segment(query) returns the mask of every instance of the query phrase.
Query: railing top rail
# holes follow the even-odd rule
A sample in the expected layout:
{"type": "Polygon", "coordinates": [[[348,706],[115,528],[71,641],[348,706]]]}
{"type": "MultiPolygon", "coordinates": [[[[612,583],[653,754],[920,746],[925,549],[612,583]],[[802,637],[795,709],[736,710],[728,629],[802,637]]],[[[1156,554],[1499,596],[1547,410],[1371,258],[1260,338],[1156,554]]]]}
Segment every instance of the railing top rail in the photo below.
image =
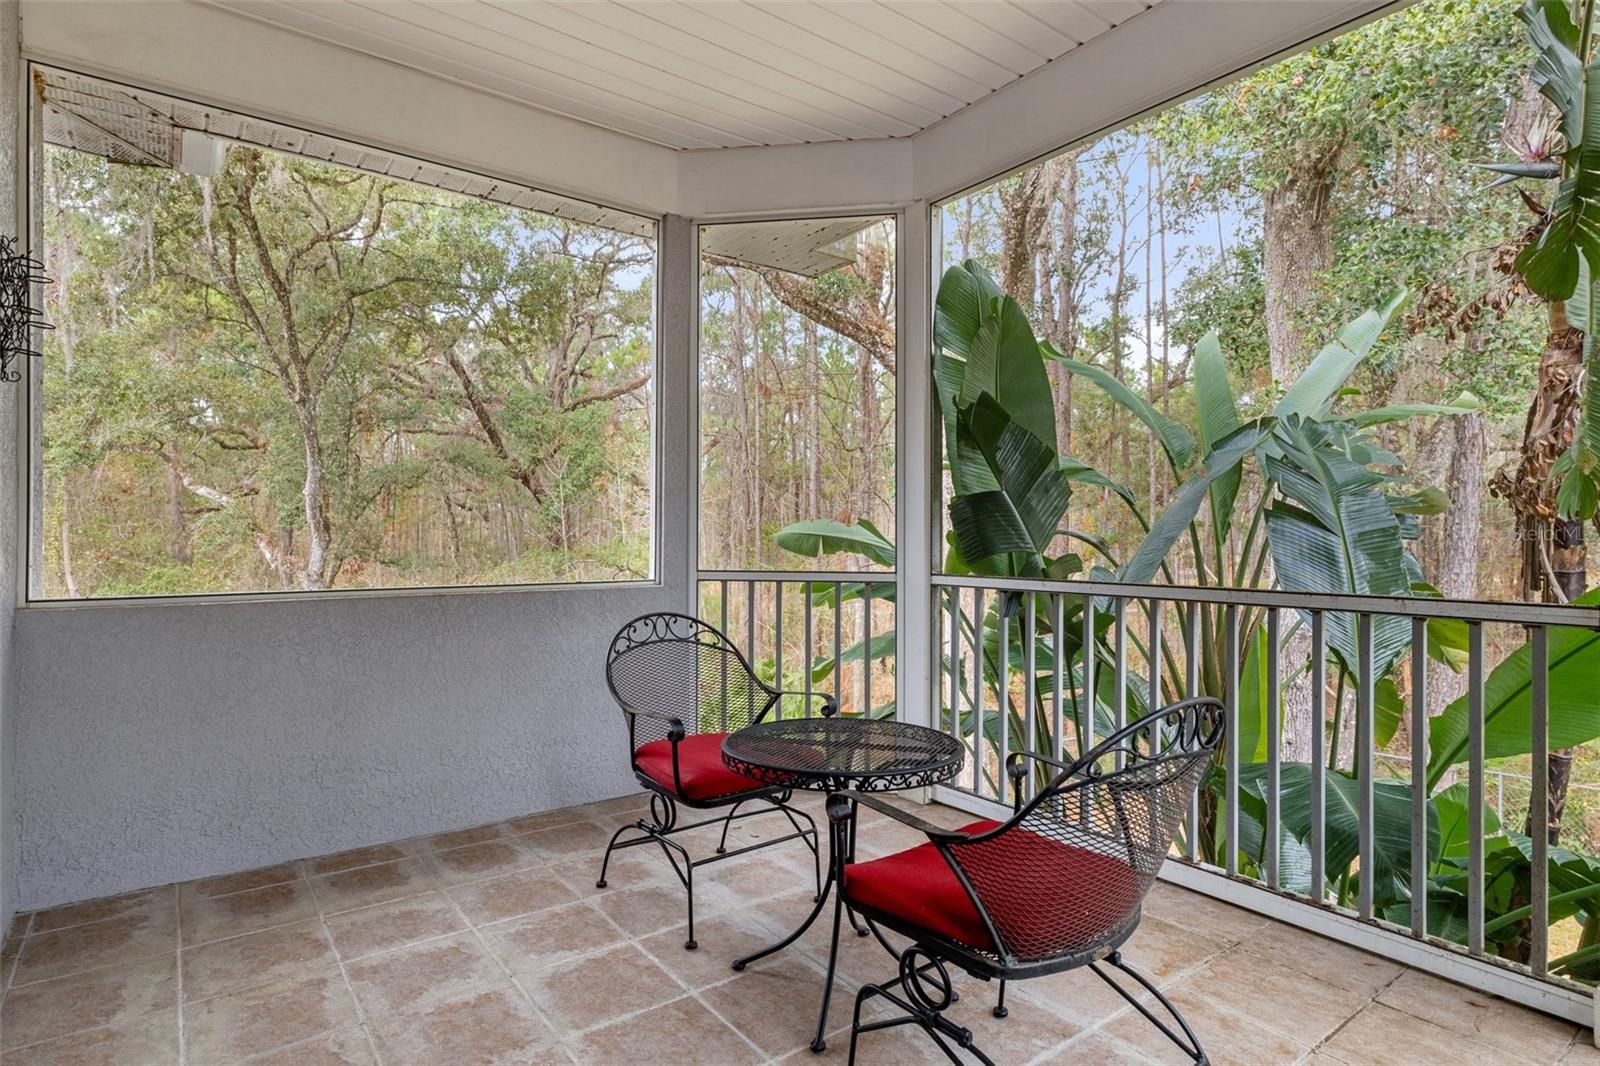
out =
{"type": "Polygon", "coordinates": [[[1575,626],[1600,630],[1600,607],[1547,604],[1510,603],[1421,597],[1401,597],[1297,592],[1269,589],[1242,589],[1079,580],[1059,580],[957,575],[935,575],[931,580],[934,587],[1068,594],[1328,611],[1343,611],[1395,616],[1452,618],[1471,621],[1516,624],[1575,626]]]}
{"type": "Polygon", "coordinates": [[[759,582],[782,582],[786,583],[803,582],[829,583],[836,582],[868,582],[884,584],[894,584],[897,574],[893,571],[808,571],[786,570],[700,570],[697,574],[698,581],[759,582]]]}

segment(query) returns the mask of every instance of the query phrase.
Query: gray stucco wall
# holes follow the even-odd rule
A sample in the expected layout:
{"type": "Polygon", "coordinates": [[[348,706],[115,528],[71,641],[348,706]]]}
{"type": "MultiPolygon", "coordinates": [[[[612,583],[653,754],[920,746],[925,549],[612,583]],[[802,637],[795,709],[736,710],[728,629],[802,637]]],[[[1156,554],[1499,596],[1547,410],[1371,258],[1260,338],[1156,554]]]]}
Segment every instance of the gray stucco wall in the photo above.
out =
{"type": "Polygon", "coordinates": [[[687,578],[689,346],[693,294],[688,222],[668,218],[663,235],[663,290],[657,382],[661,391],[660,586],[244,602],[25,608],[17,612],[15,652],[19,678],[14,801],[18,824],[17,905],[30,908],[453,828],[620,794],[636,787],[626,762],[624,726],[603,682],[603,656],[611,635],[630,617],[654,609],[682,609],[687,578]]]}

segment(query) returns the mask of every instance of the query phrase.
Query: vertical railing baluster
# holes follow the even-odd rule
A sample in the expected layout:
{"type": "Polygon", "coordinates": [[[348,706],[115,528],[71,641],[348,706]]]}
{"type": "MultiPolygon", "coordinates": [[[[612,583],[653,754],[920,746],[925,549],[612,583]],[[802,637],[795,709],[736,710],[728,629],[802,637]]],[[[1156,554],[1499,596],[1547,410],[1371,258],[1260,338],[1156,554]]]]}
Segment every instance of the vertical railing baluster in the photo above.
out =
{"type": "Polygon", "coordinates": [[[1224,837],[1225,855],[1224,868],[1230,876],[1238,872],[1239,817],[1238,810],[1240,749],[1238,736],[1240,672],[1240,620],[1237,606],[1229,603],[1225,609],[1225,683],[1226,687],[1224,743],[1225,749],[1225,801],[1226,817],[1224,837]]]}
{"type": "MultiPolygon", "coordinates": [[[[775,687],[781,691],[785,688],[783,672],[783,582],[778,581],[774,583],[775,604],[775,633],[774,640],[775,662],[775,687]]],[[[779,697],[775,707],[777,719],[782,719],[784,715],[782,697],[779,697]]]]}
{"type": "Polygon", "coordinates": [[[862,714],[864,718],[872,718],[871,682],[872,644],[872,601],[873,583],[865,580],[862,583],[863,608],[862,681],[863,707],[862,714]]]}
{"type": "Polygon", "coordinates": [[[1359,673],[1357,691],[1357,715],[1355,735],[1358,785],[1358,881],[1359,887],[1358,910],[1363,920],[1373,917],[1373,900],[1375,861],[1373,814],[1375,753],[1375,691],[1376,679],[1373,675],[1373,620],[1371,614],[1361,613],[1357,620],[1357,669],[1359,673]]]}
{"type": "Polygon", "coordinates": [[[1411,666],[1410,770],[1411,792],[1410,830],[1411,834],[1410,888],[1411,892],[1410,913],[1411,930],[1415,936],[1426,934],[1428,857],[1427,852],[1427,799],[1426,772],[1429,759],[1428,736],[1427,618],[1417,616],[1412,619],[1411,666]]]}
{"type": "Polygon", "coordinates": [[[835,581],[832,588],[833,598],[833,650],[834,672],[833,685],[835,698],[842,714],[845,702],[845,692],[842,671],[842,583],[835,581]]]}
{"type": "Polygon", "coordinates": [[[960,689],[961,677],[960,654],[960,589],[953,587],[947,590],[949,602],[948,616],[950,655],[949,676],[950,712],[949,735],[955,738],[960,739],[960,689]]]}
{"type": "MultiPolygon", "coordinates": [[[[1037,725],[1035,706],[1035,698],[1037,693],[1036,628],[1037,623],[1035,593],[1024,593],[1025,600],[1023,630],[1024,649],[1024,681],[1023,692],[1024,706],[1023,711],[1024,731],[1021,750],[1025,752],[1034,752],[1038,750],[1035,742],[1037,725]]],[[[1025,798],[1032,795],[1031,772],[1027,780],[1030,784],[1023,794],[1025,798]]]]}
{"type": "Polygon", "coordinates": [[[1083,598],[1082,621],[1083,625],[1081,674],[1080,681],[1083,697],[1080,702],[1077,730],[1078,756],[1081,757],[1094,747],[1094,726],[1096,706],[1096,680],[1097,658],[1095,628],[1095,609],[1093,596],[1086,594],[1083,598]]]}
{"type": "Polygon", "coordinates": [[[972,625],[974,652],[973,705],[973,790],[975,795],[982,796],[984,743],[983,700],[984,673],[983,669],[984,647],[983,643],[984,607],[984,589],[974,589],[974,612],[972,625]]]}
{"type": "MultiPolygon", "coordinates": [[[[721,728],[725,733],[728,729],[729,668],[727,655],[723,653],[720,657],[721,665],[721,687],[720,718],[721,728]]],[[[720,584],[721,599],[720,610],[720,630],[725,637],[729,632],[729,581],[723,580],[720,584]]]]}
{"type": "Polygon", "coordinates": [[[1468,949],[1470,954],[1481,955],[1484,949],[1484,893],[1485,869],[1483,805],[1484,801],[1484,636],[1481,621],[1468,621],[1469,651],[1468,676],[1469,851],[1468,864],[1468,949]]]}
{"type": "MultiPolygon", "coordinates": [[[[1185,622],[1185,698],[1198,698],[1201,694],[1201,679],[1199,641],[1200,632],[1199,617],[1201,606],[1198,602],[1190,602],[1185,622]]],[[[1199,840],[1201,829],[1199,798],[1199,789],[1191,795],[1187,817],[1187,858],[1193,862],[1198,862],[1201,855],[1199,840]]]]}
{"type": "Polygon", "coordinates": [[[1267,755],[1266,812],[1266,837],[1264,841],[1266,882],[1274,890],[1280,886],[1281,822],[1281,754],[1282,744],[1281,727],[1281,629],[1280,612],[1276,607],[1267,610],[1266,647],[1268,674],[1265,706],[1267,755]]]}
{"type": "Polygon", "coordinates": [[[1058,593],[1051,593],[1050,600],[1052,608],[1053,718],[1051,733],[1051,756],[1058,761],[1062,760],[1065,722],[1064,717],[1064,683],[1065,672],[1063,666],[1064,642],[1063,631],[1065,622],[1064,609],[1064,597],[1058,593]]]}
{"type": "Polygon", "coordinates": [[[804,591],[803,606],[803,638],[804,642],[802,660],[804,678],[803,682],[805,697],[803,712],[804,717],[811,717],[813,713],[813,690],[812,667],[815,644],[812,601],[814,586],[811,582],[803,586],[804,591]]]}
{"type": "Polygon", "coordinates": [[[1006,593],[1001,592],[997,601],[997,699],[996,704],[998,747],[997,796],[1001,803],[1009,803],[1006,764],[1010,749],[1010,679],[1009,664],[1010,642],[1010,619],[1006,612],[1005,603],[1006,593]]]}
{"type": "Polygon", "coordinates": [[[1164,705],[1161,693],[1163,637],[1162,624],[1163,601],[1153,598],[1149,603],[1148,671],[1149,681],[1146,712],[1152,712],[1164,705]]]}
{"type": "Polygon", "coordinates": [[[747,593],[747,616],[746,620],[747,638],[744,650],[753,671],[759,658],[758,654],[756,621],[757,607],[757,581],[751,580],[746,583],[747,593]]]}
{"type": "Polygon", "coordinates": [[[1325,615],[1320,609],[1311,613],[1312,626],[1310,674],[1312,730],[1311,734],[1310,801],[1311,832],[1310,839],[1311,896],[1318,903],[1324,902],[1326,895],[1325,840],[1326,772],[1326,737],[1327,729],[1326,696],[1327,692],[1325,615]]]}
{"type": "MultiPolygon", "coordinates": [[[[1122,596],[1113,599],[1114,654],[1114,674],[1115,690],[1113,696],[1113,733],[1120,731],[1127,722],[1127,666],[1126,643],[1126,601],[1122,596]]],[[[1115,766],[1119,769],[1125,765],[1123,746],[1119,744],[1114,756],[1115,766]]]]}
{"type": "Polygon", "coordinates": [[[1531,862],[1530,880],[1531,884],[1530,965],[1535,976],[1546,976],[1548,968],[1549,878],[1548,858],[1549,832],[1548,641],[1547,629],[1541,625],[1531,627],[1529,634],[1531,665],[1531,792],[1530,796],[1531,862]]]}

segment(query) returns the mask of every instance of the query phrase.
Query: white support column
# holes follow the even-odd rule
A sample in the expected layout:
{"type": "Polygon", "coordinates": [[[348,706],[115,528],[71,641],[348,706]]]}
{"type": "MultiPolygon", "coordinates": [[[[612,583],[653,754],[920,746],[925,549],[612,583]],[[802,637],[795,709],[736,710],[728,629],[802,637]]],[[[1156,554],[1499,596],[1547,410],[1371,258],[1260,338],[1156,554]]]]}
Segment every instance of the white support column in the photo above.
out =
{"type": "Polygon", "coordinates": [[[664,512],[656,525],[658,531],[680,521],[684,532],[682,548],[667,542],[657,556],[664,573],[657,576],[670,588],[677,579],[684,585],[683,610],[698,616],[699,448],[698,336],[699,332],[698,251],[698,227],[693,220],[674,215],[664,216],[659,232],[658,285],[659,342],[658,373],[680,375],[662,395],[680,398],[676,404],[660,406],[661,425],[657,430],[657,448],[672,440],[679,444],[658,457],[662,474],[657,509],[664,512]],[[686,427],[679,433],[667,432],[670,426],[686,427]]]}
{"type": "Polygon", "coordinates": [[[896,691],[898,720],[931,727],[937,726],[937,696],[934,691],[931,568],[933,458],[931,453],[930,330],[931,325],[930,228],[927,202],[916,202],[899,211],[897,221],[896,484],[897,606],[896,691]]]}

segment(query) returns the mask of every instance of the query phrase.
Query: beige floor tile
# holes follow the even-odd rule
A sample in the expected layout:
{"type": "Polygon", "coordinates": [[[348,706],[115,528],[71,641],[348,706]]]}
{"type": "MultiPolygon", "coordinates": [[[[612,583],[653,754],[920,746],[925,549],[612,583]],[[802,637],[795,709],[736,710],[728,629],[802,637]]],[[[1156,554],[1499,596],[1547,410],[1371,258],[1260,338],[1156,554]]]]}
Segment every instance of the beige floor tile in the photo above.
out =
{"type": "Polygon", "coordinates": [[[579,897],[547,868],[540,866],[454,887],[448,890],[449,896],[472,924],[485,924],[523,915],[574,901],[579,897]]]}
{"type": "Polygon", "coordinates": [[[1378,994],[1378,1002],[1413,1015],[1452,1031],[1481,1041],[1510,1053],[1548,1062],[1558,1059],[1572,1043],[1577,1030],[1575,1025],[1526,1010],[1505,1000],[1480,993],[1416,970],[1407,970],[1378,994]]]}
{"type": "Polygon", "coordinates": [[[530,814],[510,819],[504,824],[513,832],[521,834],[535,832],[577,822],[590,821],[592,817],[587,807],[577,806],[530,814]]]}
{"type": "Polygon", "coordinates": [[[695,990],[736,977],[730,965],[733,959],[766,946],[774,940],[772,932],[747,911],[733,911],[697,924],[696,935],[699,947],[691,952],[683,947],[687,930],[678,927],[640,939],[639,944],[685,987],[695,990]]]}
{"type": "MultiPolygon", "coordinates": [[[[1300,1043],[1264,1027],[1250,1019],[1182,989],[1170,989],[1166,993],[1181,1012],[1214,1066],[1275,1066],[1296,1061],[1311,1051],[1310,1045],[1300,1043]]],[[[1161,1032],[1139,1013],[1130,1009],[1104,1026],[1105,1034],[1158,1061],[1178,1063],[1190,1061],[1161,1032]]],[[[1158,1017],[1162,1014],[1158,1005],[1155,1009],[1158,1017]]]]}
{"type": "Polygon", "coordinates": [[[265,887],[299,878],[302,874],[299,862],[285,862],[231,874],[221,875],[185,883],[179,887],[181,894],[206,896],[227,894],[265,887]]]}
{"type": "Polygon", "coordinates": [[[1143,903],[1144,916],[1160,918],[1172,924],[1230,943],[1240,943],[1271,923],[1270,919],[1201,894],[1164,882],[1157,881],[1143,903]]]}
{"type": "Polygon", "coordinates": [[[1154,983],[1160,985],[1179,976],[1224,951],[1228,946],[1225,941],[1168,922],[1160,918],[1147,916],[1142,918],[1136,931],[1122,948],[1124,958],[1154,983]]]}
{"type": "Polygon", "coordinates": [[[322,912],[329,915],[392,900],[418,895],[437,887],[437,882],[431,869],[419,858],[408,858],[402,860],[359,867],[311,878],[310,884],[322,912]]]}
{"type": "Polygon", "coordinates": [[[733,1030],[724,1024],[701,1003],[691,997],[682,997],[629,1018],[589,1031],[571,1042],[574,1059],[586,1063],[671,1063],[675,1066],[735,1066],[762,1061],[762,1056],[733,1030]]]}
{"type": "Polygon", "coordinates": [[[469,932],[411,945],[348,963],[345,972],[361,1006],[368,1016],[387,1014],[397,1015],[425,1012],[447,1003],[470,999],[486,989],[512,986],[502,967],[473,933],[469,932]]]}
{"type": "Polygon", "coordinates": [[[1042,1056],[1036,1062],[1036,1066],[1066,1066],[1070,1064],[1094,1063],[1098,1066],[1144,1066],[1155,1061],[1142,1054],[1135,1048],[1122,1042],[1102,1031],[1091,1031],[1080,1036],[1058,1049],[1042,1056]]]}
{"type": "Polygon", "coordinates": [[[441,891],[433,892],[329,916],[325,920],[335,948],[343,960],[349,961],[421,941],[465,931],[468,927],[455,906],[441,891]]]}
{"type": "Polygon", "coordinates": [[[626,935],[587,902],[578,901],[518,918],[480,927],[477,933],[488,947],[513,974],[525,978],[554,965],[622,943],[626,935]]]}
{"type": "Polygon", "coordinates": [[[1525,1060],[1497,1048],[1379,1003],[1374,1003],[1353,1018],[1320,1049],[1350,1066],[1415,1066],[1443,1062],[1487,1066],[1525,1060]]]}
{"type": "Polygon", "coordinates": [[[183,944],[187,946],[317,917],[318,911],[310,886],[302,879],[221,896],[190,895],[184,899],[181,908],[181,934],[183,944]]]}
{"type": "Polygon", "coordinates": [[[164,906],[157,910],[140,910],[103,920],[30,936],[24,941],[12,980],[15,985],[106,966],[125,964],[175,950],[177,946],[178,924],[175,906],[164,906]]]}
{"type": "Polygon", "coordinates": [[[679,884],[666,858],[655,848],[640,847],[613,853],[606,869],[607,884],[604,889],[597,885],[602,864],[600,857],[574,859],[549,864],[548,869],[581,897],[590,897],[609,891],[655,884],[679,884]]]}
{"type": "Polygon", "coordinates": [[[1396,978],[1403,969],[1401,965],[1285,924],[1272,922],[1253,935],[1248,946],[1255,953],[1284,962],[1318,979],[1372,995],[1396,978]]]}
{"type": "Polygon", "coordinates": [[[337,968],[338,961],[323,925],[318,921],[309,921],[183,949],[181,956],[184,1000],[196,1000],[256,986],[323,974],[337,968]]]}
{"type": "Polygon", "coordinates": [[[333,873],[358,867],[397,861],[411,856],[405,846],[394,844],[380,844],[373,846],[358,848],[310,860],[306,864],[307,874],[314,875],[333,873]]]}
{"type": "MultiPolygon", "coordinates": [[[[630,936],[644,936],[684,924],[687,919],[687,897],[684,887],[675,883],[654,883],[636,887],[611,887],[591,897],[591,902],[630,936]]],[[[697,921],[711,917],[727,909],[725,902],[706,886],[697,880],[695,898],[695,914],[697,921]]]]}
{"type": "Polygon", "coordinates": [[[775,853],[762,852],[702,867],[696,873],[698,888],[701,878],[733,906],[765,905],[793,897],[803,897],[808,904],[817,892],[815,875],[808,863],[804,873],[774,859],[775,853]]]}
{"type": "Polygon", "coordinates": [[[418,850],[431,853],[472,845],[507,839],[513,835],[507,827],[500,823],[493,823],[438,833],[418,840],[414,842],[418,850]]]}
{"type": "Polygon", "coordinates": [[[505,838],[429,854],[427,859],[431,873],[441,884],[452,885],[486,878],[540,864],[543,860],[522,842],[522,838],[505,838]]]}
{"type": "Polygon", "coordinates": [[[1600,1066],[1600,1048],[1595,1045],[1593,1033],[1590,1029],[1581,1029],[1575,1037],[1573,1042],[1560,1059],[1562,1066],[1600,1066]]]}
{"type": "Polygon", "coordinates": [[[520,978],[522,984],[537,1006],[564,1035],[585,1030],[681,996],[685,991],[677,981],[633,944],[623,943],[592,954],[571,959],[520,978]]]}
{"type": "Polygon", "coordinates": [[[593,821],[574,822],[524,834],[520,837],[537,855],[547,861],[557,861],[580,857],[593,857],[597,862],[620,824],[620,818],[617,823],[608,825],[593,821]]]}
{"type": "Polygon", "coordinates": [[[175,892],[171,885],[61,906],[37,912],[32,917],[29,934],[39,934],[106,919],[144,915],[158,920],[170,913],[175,903],[175,892]]]}
{"type": "MultiPolygon", "coordinates": [[[[709,987],[698,994],[715,1011],[771,1057],[780,1057],[809,1044],[815,1035],[824,983],[824,972],[799,955],[781,954],[752,965],[732,981],[709,987]]],[[[849,1025],[855,990],[841,983],[835,987],[830,1007],[828,1033],[849,1025]]]]}
{"type": "Polygon", "coordinates": [[[376,1066],[378,1060],[371,1040],[364,1026],[353,1026],[245,1059],[249,1066],[376,1066]]]}
{"type": "Polygon", "coordinates": [[[260,1054],[360,1024],[355,1004],[342,976],[336,971],[324,975],[231,993],[184,1006],[184,1052],[191,1063],[218,1063],[260,1054]]]}
{"type": "Polygon", "coordinates": [[[1247,1016],[1277,1032],[1306,1045],[1317,1045],[1368,1003],[1370,995],[1317,980],[1280,961],[1251,952],[1246,944],[1218,956],[1180,982],[1178,986],[1247,1016]]]}
{"type": "Polygon", "coordinates": [[[84,1031],[65,1037],[5,1052],[3,1060],[6,1066],[165,1066],[179,1062],[177,1011],[170,1008],[124,1023],[84,1031]]]}
{"type": "Polygon", "coordinates": [[[13,915],[3,939],[7,944],[24,936],[30,928],[33,916],[30,912],[20,912],[13,915]]]}
{"type": "Polygon", "coordinates": [[[551,1045],[554,1034],[523,997],[511,988],[486,988],[414,1014],[377,1016],[368,1022],[384,1062],[394,1064],[530,1064],[565,1063],[570,1061],[562,1050],[551,1045]]]}
{"type": "Polygon", "coordinates": [[[9,1048],[57,1038],[85,1029],[126,1023],[157,1010],[169,1010],[177,1006],[177,956],[175,952],[141,961],[25,985],[11,991],[0,1005],[0,1048],[9,1048]]]}

